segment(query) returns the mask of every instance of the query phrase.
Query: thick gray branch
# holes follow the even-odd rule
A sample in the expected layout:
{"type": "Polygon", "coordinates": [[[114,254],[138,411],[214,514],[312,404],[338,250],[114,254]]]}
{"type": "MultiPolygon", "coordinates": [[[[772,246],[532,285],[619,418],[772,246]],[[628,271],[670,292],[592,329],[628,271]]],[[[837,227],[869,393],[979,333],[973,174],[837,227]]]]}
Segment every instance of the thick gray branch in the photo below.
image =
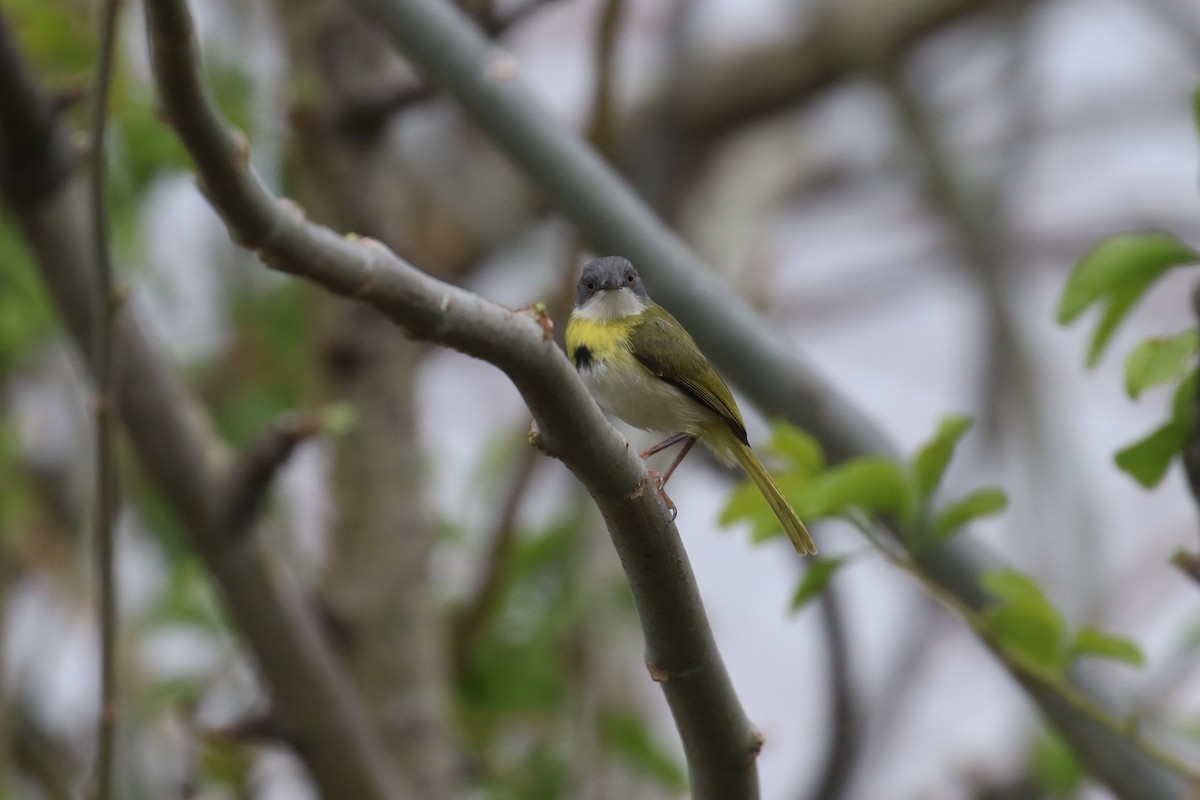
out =
{"type": "Polygon", "coordinates": [[[743,713],[714,642],[685,551],[642,462],[606,420],[543,325],[533,314],[508,310],[421,273],[374,241],[342,236],[305,220],[297,208],[271,197],[248,165],[245,142],[229,134],[206,96],[200,77],[188,12],[181,0],[152,0],[147,3],[154,69],[166,111],[196,163],[206,192],[235,235],[273,268],[303,276],[337,293],[370,302],[414,336],[429,339],[493,363],[507,373],[521,393],[539,425],[541,446],[559,458],[577,475],[600,507],[629,580],[645,635],[648,667],[663,689],[683,739],[695,797],[727,800],[758,797],[755,757],[762,739],[743,713]]]}
{"type": "MultiPolygon", "coordinates": [[[[519,165],[559,210],[577,225],[597,250],[620,253],[637,264],[654,296],[676,314],[722,371],[768,415],[786,418],[812,432],[834,460],[867,454],[895,455],[895,450],[875,425],[797,358],[795,348],[775,335],[737,294],[709,276],[709,271],[600,158],[540,105],[516,78],[512,58],[495,48],[454,6],[441,0],[358,0],[428,80],[454,95],[470,118],[519,165]]],[[[1124,798],[1166,798],[1182,796],[1183,780],[1152,761],[1130,741],[1078,712],[1047,687],[1027,687],[1045,715],[1057,726],[1088,766],[1124,798]]],[[[962,535],[920,559],[924,572],[974,610],[989,602],[977,579],[1000,562],[967,537],[962,535]]]]}

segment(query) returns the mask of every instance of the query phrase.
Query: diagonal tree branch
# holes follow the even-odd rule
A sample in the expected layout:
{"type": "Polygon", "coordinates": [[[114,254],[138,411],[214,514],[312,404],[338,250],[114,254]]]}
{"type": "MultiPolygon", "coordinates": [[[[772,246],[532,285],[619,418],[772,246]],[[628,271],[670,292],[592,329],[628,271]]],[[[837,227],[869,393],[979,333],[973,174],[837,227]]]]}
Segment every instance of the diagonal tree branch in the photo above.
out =
{"type": "MultiPolygon", "coordinates": [[[[895,449],[873,424],[797,358],[794,348],[773,334],[736,293],[706,277],[708,270],[588,146],[550,115],[516,79],[517,67],[512,57],[495,48],[450,4],[436,0],[357,0],[428,80],[453,94],[467,113],[533,180],[557,209],[574,222],[598,250],[621,253],[637,264],[656,298],[675,313],[718,367],[768,415],[784,417],[812,432],[834,460],[867,454],[895,455],[895,449]]],[[[1183,796],[1184,780],[1153,761],[1130,740],[1077,710],[1049,686],[1025,685],[1028,692],[1092,771],[1124,798],[1166,798],[1183,796]]],[[[965,535],[919,557],[924,575],[970,609],[981,610],[990,600],[978,584],[981,574],[997,567],[999,561],[965,535]]]]}
{"type": "MultiPolygon", "coordinates": [[[[127,312],[114,331],[114,349],[122,365],[117,388],[117,403],[129,439],[147,475],[156,483],[185,526],[193,544],[219,586],[233,618],[253,654],[287,731],[326,796],[396,800],[404,795],[364,710],[324,639],[319,624],[294,584],[271,565],[262,546],[252,537],[231,536],[222,526],[231,462],[203,415],[127,312]]],[[[44,280],[90,370],[96,366],[87,340],[95,320],[98,283],[90,242],[86,185],[69,177],[74,156],[49,102],[39,93],[18,54],[9,29],[0,16],[0,166],[0,191],[36,258],[44,280]]]]}
{"type": "Polygon", "coordinates": [[[696,798],[732,800],[759,796],[755,758],[763,740],[742,711],[714,642],[690,566],[676,530],[642,463],[607,421],[546,329],[544,315],[506,309],[418,272],[375,241],[337,234],[303,219],[296,206],[275,200],[248,166],[246,142],[230,134],[206,96],[200,77],[189,15],[181,0],[151,0],[147,5],[154,68],[165,110],[195,161],[208,198],[223,215],[233,234],[270,266],[314,281],[339,294],[359,298],[388,315],[415,337],[435,341],[490,362],[504,370],[521,393],[539,425],[538,444],[564,462],[582,482],[599,505],[629,580],[645,635],[648,669],[662,687],[682,737],[696,798]]]}

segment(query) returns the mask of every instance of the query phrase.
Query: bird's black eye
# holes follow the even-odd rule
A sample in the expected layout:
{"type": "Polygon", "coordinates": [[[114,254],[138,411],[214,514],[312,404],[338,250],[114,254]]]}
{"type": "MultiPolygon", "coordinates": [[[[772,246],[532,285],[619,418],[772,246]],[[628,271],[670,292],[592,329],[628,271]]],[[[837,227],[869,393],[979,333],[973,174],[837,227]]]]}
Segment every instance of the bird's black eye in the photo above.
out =
{"type": "Polygon", "coordinates": [[[585,288],[590,292],[594,292],[595,288],[595,283],[592,281],[585,281],[585,288]]]}
{"type": "Polygon", "coordinates": [[[636,277],[634,273],[629,273],[627,276],[627,281],[630,285],[634,285],[636,282],[636,277]]]}

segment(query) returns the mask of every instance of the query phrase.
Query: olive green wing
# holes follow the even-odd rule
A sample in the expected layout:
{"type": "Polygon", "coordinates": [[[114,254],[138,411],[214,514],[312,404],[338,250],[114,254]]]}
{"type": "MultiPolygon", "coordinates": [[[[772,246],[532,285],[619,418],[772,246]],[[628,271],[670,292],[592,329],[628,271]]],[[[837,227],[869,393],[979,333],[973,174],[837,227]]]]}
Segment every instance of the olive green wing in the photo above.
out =
{"type": "Polygon", "coordinates": [[[717,414],[743,443],[748,443],[744,422],[730,390],[699,349],[690,335],[670,313],[656,305],[652,305],[642,314],[638,323],[632,330],[628,340],[632,354],[654,376],[674,386],[703,406],[717,414]]]}

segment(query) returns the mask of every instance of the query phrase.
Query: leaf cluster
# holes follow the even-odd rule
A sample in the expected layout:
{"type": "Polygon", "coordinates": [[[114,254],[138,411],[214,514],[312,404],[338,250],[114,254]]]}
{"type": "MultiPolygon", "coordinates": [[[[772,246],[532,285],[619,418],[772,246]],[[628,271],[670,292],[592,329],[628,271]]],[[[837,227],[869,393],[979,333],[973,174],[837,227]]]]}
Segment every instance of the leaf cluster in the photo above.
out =
{"type": "MultiPolygon", "coordinates": [[[[822,449],[813,437],[785,422],[775,424],[769,449],[784,463],[775,480],[802,519],[809,521],[840,517],[857,524],[862,517],[886,519],[901,531],[906,547],[916,554],[940,545],[973,520],[999,513],[1007,507],[1007,495],[997,487],[984,487],[947,502],[938,502],[937,492],[960,441],[972,426],[970,418],[949,415],[907,463],[879,457],[862,457],[827,467],[822,449]]],[[[722,525],[749,522],[753,541],[762,541],[782,534],[778,522],[752,482],[739,483],[719,518],[722,525]]],[[[808,570],[793,599],[792,609],[799,609],[822,591],[832,575],[851,559],[846,557],[817,560],[808,570]]]]}
{"type": "MultiPolygon", "coordinates": [[[[578,580],[584,561],[583,527],[578,513],[570,513],[542,529],[522,531],[503,579],[503,586],[492,621],[472,640],[456,694],[463,729],[485,772],[481,783],[492,797],[553,799],[572,795],[580,777],[574,773],[579,759],[571,748],[577,737],[563,735],[578,723],[580,683],[587,680],[587,620],[595,613],[596,591],[592,582],[578,580]]],[[[636,704],[608,699],[590,716],[591,734],[604,756],[657,787],[660,792],[676,794],[687,788],[687,776],[677,757],[661,742],[636,704]]],[[[627,586],[614,584],[614,596],[599,599],[617,609],[632,608],[627,586]]]]}
{"type": "MultiPolygon", "coordinates": [[[[1118,235],[1098,245],[1078,261],[1065,286],[1059,303],[1058,322],[1064,326],[1072,323],[1091,307],[1102,309],[1091,335],[1086,360],[1088,367],[1095,367],[1107,348],[1113,334],[1147,292],[1160,279],[1174,269],[1194,267],[1200,262],[1200,252],[1170,234],[1159,232],[1118,235]]],[[[1197,355],[1200,351],[1200,331],[1188,329],[1144,340],[1128,354],[1125,364],[1125,387],[1130,398],[1137,399],[1149,389],[1165,385],[1175,386],[1167,418],[1150,432],[1115,453],[1115,464],[1145,488],[1155,488],[1196,432],[1197,355]]],[[[1194,103],[1200,128],[1200,89],[1194,103]]]]}
{"type": "Polygon", "coordinates": [[[1080,657],[1091,656],[1113,660],[1140,667],[1145,661],[1138,647],[1128,639],[1091,627],[1072,632],[1062,615],[1032,578],[1019,572],[1006,570],[987,573],[982,580],[982,587],[996,599],[983,613],[989,632],[1010,657],[1033,669],[1061,678],[1080,657]]]}

